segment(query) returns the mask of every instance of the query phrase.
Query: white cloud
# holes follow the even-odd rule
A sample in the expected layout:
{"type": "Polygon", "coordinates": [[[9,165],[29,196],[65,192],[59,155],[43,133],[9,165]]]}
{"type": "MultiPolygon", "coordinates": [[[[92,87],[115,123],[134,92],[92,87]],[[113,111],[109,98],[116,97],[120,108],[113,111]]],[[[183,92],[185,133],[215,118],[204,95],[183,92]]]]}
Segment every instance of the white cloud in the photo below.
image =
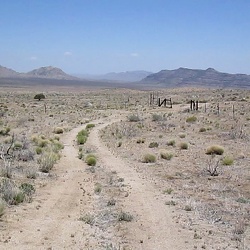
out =
{"type": "Polygon", "coordinates": [[[131,53],[130,56],[133,57],[138,57],[140,55],[138,53],[134,52],[135,53],[131,53]]]}
{"type": "Polygon", "coordinates": [[[64,56],[72,56],[72,53],[68,51],[64,53],[64,56]]]}
{"type": "Polygon", "coordinates": [[[35,56],[31,56],[29,59],[32,61],[36,61],[38,58],[35,56]]]}

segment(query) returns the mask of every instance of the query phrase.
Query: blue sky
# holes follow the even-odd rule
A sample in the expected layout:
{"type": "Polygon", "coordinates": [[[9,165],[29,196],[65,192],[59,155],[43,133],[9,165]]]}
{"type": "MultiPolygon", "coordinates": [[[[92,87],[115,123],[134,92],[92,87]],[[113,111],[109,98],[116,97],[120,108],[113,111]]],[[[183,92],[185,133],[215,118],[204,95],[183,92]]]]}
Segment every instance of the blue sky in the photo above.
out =
{"type": "Polygon", "coordinates": [[[181,67],[205,69],[211,67],[223,72],[250,74],[250,0],[244,0],[7,0],[0,0],[0,65],[11,68],[20,72],[26,72],[39,67],[51,65],[62,69],[68,73],[97,74],[135,70],[145,70],[155,72],[165,69],[175,69],[181,67]]]}

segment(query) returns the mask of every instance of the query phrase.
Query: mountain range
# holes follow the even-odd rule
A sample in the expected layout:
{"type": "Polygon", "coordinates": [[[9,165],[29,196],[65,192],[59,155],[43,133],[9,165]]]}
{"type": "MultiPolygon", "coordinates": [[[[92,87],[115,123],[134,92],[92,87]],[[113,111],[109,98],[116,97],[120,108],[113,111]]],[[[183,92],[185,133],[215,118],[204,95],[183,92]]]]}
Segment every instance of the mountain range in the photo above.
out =
{"type": "Polygon", "coordinates": [[[223,87],[242,88],[250,88],[250,75],[242,74],[232,74],[219,72],[212,68],[209,68],[205,70],[197,69],[180,68],[175,70],[161,70],[160,72],[152,74],[143,79],[141,82],[148,84],[161,85],[165,87],[176,87],[187,86],[216,87],[225,88],[223,87]]]}
{"type": "Polygon", "coordinates": [[[1,66],[0,67],[0,78],[38,78],[55,79],[72,80],[76,80],[77,78],[73,76],[67,74],[60,69],[55,67],[50,66],[38,68],[26,73],[20,73],[8,68],[1,66]]]}
{"type": "Polygon", "coordinates": [[[79,85],[83,84],[86,82],[91,85],[104,83],[108,86],[114,87],[120,83],[123,83],[123,86],[131,86],[138,87],[142,86],[155,87],[163,87],[161,88],[170,87],[195,86],[202,87],[225,88],[246,88],[250,89],[250,75],[242,74],[235,74],[223,73],[211,68],[205,70],[199,69],[195,69],[181,68],[173,70],[162,70],[157,73],[153,73],[145,71],[130,71],[118,73],[110,73],[105,75],[93,76],[92,78],[85,75],[84,79],[77,78],[76,76],[68,75],[60,69],[52,66],[44,67],[39,68],[26,73],[19,73],[11,69],[1,66],[0,67],[0,79],[11,79],[20,79],[24,82],[33,79],[56,80],[57,84],[60,84],[60,79],[65,86],[68,80],[75,81],[79,85]],[[92,80],[85,80],[90,79],[92,80]]]}

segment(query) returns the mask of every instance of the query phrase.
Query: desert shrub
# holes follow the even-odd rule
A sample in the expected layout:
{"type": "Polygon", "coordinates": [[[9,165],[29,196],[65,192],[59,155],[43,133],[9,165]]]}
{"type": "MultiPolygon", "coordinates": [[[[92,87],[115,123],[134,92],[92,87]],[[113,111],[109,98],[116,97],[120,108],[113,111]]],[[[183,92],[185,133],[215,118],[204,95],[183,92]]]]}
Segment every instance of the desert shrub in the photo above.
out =
{"type": "Polygon", "coordinates": [[[61,143],[57,141],[53,142],[50,146],[51,150],[55,153],[57,153],[64,148],[64,145],[61,143]]]}
{"type": "Polygon", "coordinates": [[[176,143],[175,140],[171,140],[167,142],[167,145],[170,146],[175,146],[176,143]]]}
{"type": "Polygon", "coordinates": [[[36,94],[34,97],[34,99],[41,101],[39,100],[44,99],[45,99],[45,95],[42,93],[38,93],[40,94],[36,94]]]}
{"type": "Polygon", "coordinates": [[[9,134],[10,130],[10,128],[8,127],[6,127],[0,130],[0,135],[3,135],[4,136],[9,134]]]}
{"type": "Polygon", "coordinates": [[[7,178],[5,178],[1,180],[0,186],[0,190],[1,198],[9,204],[12,205],[16,205],[24,201],[25,195],[16,185],[15,182],[7,178]]]}
{"type": "Polygon", "coordinates": [[[116,202],[116,200],[112,199],[107,202],[107,206],[115,206],[116,202]]]}
{"type": "Polygon", "coordinates": [[[63,134],[64,131],[63,128],[59,127],[57,127],[54,129],[54,133],[57,134],[63,134]]]}
{"type": "Polygon", "coordinates": [[[128,121],[131,122],[136,122],[140,121],[140,119],[138,115],[133,114],[129,116],[128,117],[128,121]]]}
{"type": "Polygon", "coordinates": [[[13,198],[12,204],[15,205],[17,205],[23,202],[24,202],[25,196],[26,195],[22,192],[21,191],[17,192],[15,196],[13,198]]]}
{"type": "Polygon", "coordinates": [[[216,155],[222,155],[224,152],[224,148],[222,146],[216,145],[212,145],[214,146],[210,146],[206,151],[206,154],[211,155],[215,154],[216,155]]]}
{"type": "Polygon", "coordinates": [[[152,121],[161,121],[162,120],[162,116],[158,114],[153,114],[152,117],[152,121]]]}
{"type": "Polygon", "coordinates": [[[86,143],[88,135],[88,131],[83,129],[83,131],[82,129],[79,133],[78,131],[77,138],[77,143],[81,145],[86,143]]]}
{"type": "Polygon", "coordinates": [[[0,218],[4,215],[5,209],[5,205],[3,200],[1,198],[0,201],[0,218]]]}
{"type": "Polygon", "coordinates": [[[179,147],[180,145],[180,149],[185,150],[189,149],[188,148],[188,143],[184,142],[180,143],[179,147]]]}
{"type": "Polygon", "coordinates": [[[79,220],[85,222],[86,224],[93,225],[94,223],[94,216],[89,214],[87,214],[79,218],[79,220]]]}
{"type": "Polygon", "coordinates": [[[21,142],[15,142],[13,146],[15,150],[21,149],[23,146],[21,142]]]}
{"type": "Polygon", "coordinates": [[[228,166],[232,165],[234,161],[233,158],[232,158],[229,156],[225,156],[222,161],[222,164],[228,166]]]}
{"type": "Polygon", "coordinates": [[[49,143],[49,141],[45,139],[38,139],[37,145],[42,148],[46,147],[49,143]]]}
{"type": "Polygon", "coordinates": [[[118,215],[118,221],[124,221],[129,222],[133,220],[133,216],[130,214],[126,212],[121,211],[118,215]]]}
{"type": "Polygon", "coordinates": [[[199,132],[206,132],[206,128],[203,127],[199,129],[199,132]]]}
{"type": "Polygon", "coordinates": [[[149,148],[154,148],[159,146],[160,145],[156,142],[152,142],[149,144],[149,148]]]}
{"type": "Polygon", "coordinates": [[[188,117],[186,120],[186,122],[191,123],[196,122],[197,121],[197,117],[195,116],[190,116],[192,117],[188,117]]]}
{"type": "Polygon", "coordinates": [[[146,163],[152,163],[156,162],[156,156],[152,154],[145,154],[143,158],[143,162],[146,163]]]}
{"type": "Polygon", "coordinates": [[[95,186],[94,191],[96,194],[100,194],[102,190],[102,185],[100,183],[96,183],[95,186]]]}
{"type": "Polygon", "coordinates": [[[40,168],[39,168],[41,172],[47,173],[52,169],[54,165],[60,157],[59,155],[53,152],[49,151],[50,152],[44,152],[38,160],[38,164],[40,165],[40,168]]]}
{"type": "Polygon", "coordinates": [[[90,157],[86,157],[85,161],[87,164],[87,165],[91,166],[95,166],[96,164],[96,158],[93,156],[88,156],[90,157]]]}
{"type": "Polygon", "coordinates": [[[181,134],[180,132],[179,137],[183,139],[184,138],[186,137],[186,134],[182,133],[181,134]]]}
{"type": "Polygon", "coordinates": [[[174,190],[172,188],[168,188],[164,190],[163,193],[164,194],[171,194],[174,190]]]}
{"type": "Polygon", "coordinates": [[[173,156],[173,154],[168,152],[161,152],[160,154],[161,158],[167,160],[171,160],[173,156]]]}
{"type": "Polygon", "coordinates": [[[35,193],[35,189],[33,185],[28,183],[22,183],[19,188],[25,195],[30,196],[34,193],[35,193]]]}
{"type": "Polygon", "coordinates": [[[36,147],[35,150],[36,154],[40,155],[43,151],[41,147],[36,147]]]}
{"type": "Polygon", "coordinates": [[[87,124],[86,127],[87,130],[92,128],[95,127],[95,124],[87,124]]]}

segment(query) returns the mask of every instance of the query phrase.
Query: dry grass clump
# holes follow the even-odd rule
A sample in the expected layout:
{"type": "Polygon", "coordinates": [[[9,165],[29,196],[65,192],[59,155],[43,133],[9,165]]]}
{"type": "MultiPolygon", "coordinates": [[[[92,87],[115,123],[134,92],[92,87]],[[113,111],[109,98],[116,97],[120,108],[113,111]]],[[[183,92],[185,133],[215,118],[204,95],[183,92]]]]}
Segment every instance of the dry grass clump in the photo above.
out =
{"type": "Polygon", "coordinates": [[[170,146],[175,146],[176,142],[175,140],[171,140],[167,142],[167,145],[170,146]]]}
{"type": "Polygon", "coordinates": [[[185,150],[189,149],[188,148],[188,143],[184,142],[181,142],[179,145],[180,149],[185,150]]]}
{"type": "Polygon", "coordinates": [[[3,200],[1,198],[0,201],[0,218],[4,215],[5,211],[5,205],[3,200]]]}
{"type": "Polygon", "coordinates": [[[51,151],[45,151],[40,157],[38,160],[39,168],[41,172],[47,173],[52,169],[54,165],[60,158],[59,154],[55,153],[51,151]]]}
{"type": "Polygon", "coordinates": [[[221,146],[217,145],[214,145],[210,146],[208,149],[207,147],[206,154],[211,155],[215,154],[216,155],[223,155],[224,151],[224,148],[221,146]]]}
{"type": "Polygon", "coordinates": [[[192,117],[188,117],[186,120],[186,122],[191,123],[193,123],[197,121],[197,117],[195,116],[190,116],[192,117]]]}
{"type": "Polygon", "coordinates": [[[64,129],[60,127],[57,127],[54,129],[54,133],[57,134],[63,134],[64,130],[64,129]]]}
{"type": "Polygon", "coordinates": [[[156,142],[152,142],[149,144],[149,148],[155,148],[159,146],[160,145],[156,142]]]}
{"type": "Polygon", "coordinates": [[[167,160],[171,160],[173,156],[173,154],[168,152],[161,152],[160,154],[161,158],[167,160]]]}
{"type": "Polygon", "coordinates": [[[136,122],[140,121],[140,119],[138,115],[134,114],[128,116],[128,121],[131,122],[136,122]]]}
{"type": "Polygon", "coordinates": [[[129,222],[133,220],[133,216],[130,214],[126,212],[122,211],[118,214],[118,221],[122,221],[129,222]]]}
{"type": "Polygon", "coordinates": [[[156,162],[156,156],[152,154],[147,153],[147,154],[144,155],[143,159],[143,163],[152,163],[156,162]]]}

